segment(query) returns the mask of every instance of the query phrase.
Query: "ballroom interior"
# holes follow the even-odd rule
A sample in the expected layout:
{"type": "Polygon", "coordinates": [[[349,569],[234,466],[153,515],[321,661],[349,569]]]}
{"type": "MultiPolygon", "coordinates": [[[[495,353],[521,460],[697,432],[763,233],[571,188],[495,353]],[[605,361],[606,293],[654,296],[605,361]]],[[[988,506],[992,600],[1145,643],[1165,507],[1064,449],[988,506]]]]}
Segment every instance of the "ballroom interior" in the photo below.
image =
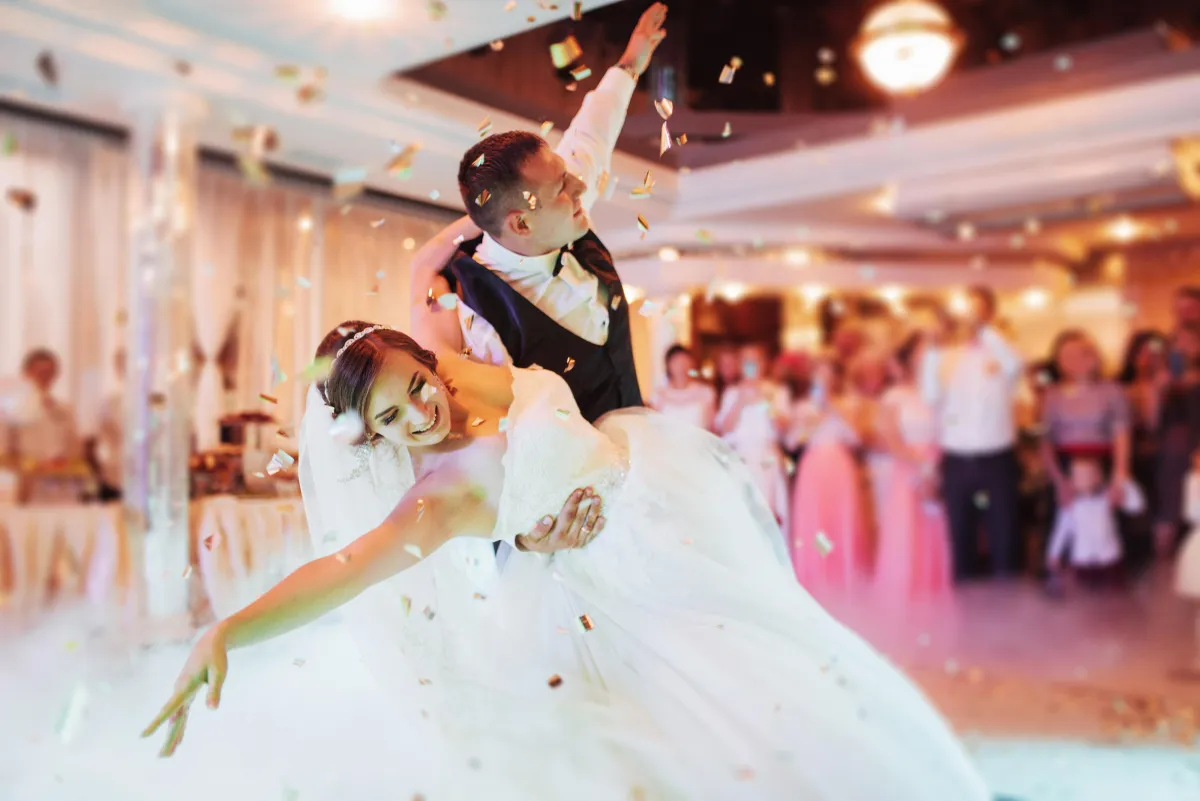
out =
{"type": "MultiPolygon", "coordinates": [[[[103,688],[126,651],[175,662],[196,629],[243,606],[312,554],[293,462],[317,343],[345,319],[409,327],[411,259],[424,242],[465,213],[455,178],[462,153],[490,131],[531,130],[555,144],[648,5],[638,0],[254,0],[0,0],[0,414],[4,426],[16,425],[29,353],[46,348],[58,361],[56,390],[82,441],[98,439],[112,414],[131,432],[162,431],[140,497],[174,541],[144,554],[128,500],[101,502],[96,477],[82,458],[55,465],[61,496],[42,503],[24,496],[24,461],[7,444],[0,459],[0,704],[18,711],[0,721],[0,801],[84,799],[87,783],[67,767],[73,739],[88,737],[80,686],[95,707],[122,703],[103,688]],[[138,224],[165,208],[156,230],[138,224]]],[[[998,300],[996,323],[1027,365],[1045,364],[1061,331],[1080,330],[1095,344],[1105,375],[1117,376],[1135,332],[1175,330],[1180,287],[1200,286],[1200,7],[1188,0],[861,0],[673,0],[665,40],[637,87],[592,220],[625,284],[639,384],[648,399],[667,381],[664,357],[676,343],[691,349],[701,380],[716,378],[721,352],[754,344],[782,364],[810,363],[849,329],[882,353],[904,340],[913,310],[934,304],[961,319],[972,287],[988,287],[998,300]]],[[[974,582],[923,613],[852,603],[838,614],[925,688],[959,732],[996,795],[1013,801],[1200,800],[1200,659],[1193,663],[1194,609],[1173,591],[1173,561],[1157,555],[1120,591],[1050,596],[1038,566],[1011,580],[974,582]]],[[[278,646],[279,669],[315,693],[349,656],[297,653],[278,646]]],[[[337,720],[336,694],[313,707],[337,720]]],[[[281,775],[281,798],[305,801],[281,775]]],[[[130,709],[131,731],[154,710],[130,709]]]]}

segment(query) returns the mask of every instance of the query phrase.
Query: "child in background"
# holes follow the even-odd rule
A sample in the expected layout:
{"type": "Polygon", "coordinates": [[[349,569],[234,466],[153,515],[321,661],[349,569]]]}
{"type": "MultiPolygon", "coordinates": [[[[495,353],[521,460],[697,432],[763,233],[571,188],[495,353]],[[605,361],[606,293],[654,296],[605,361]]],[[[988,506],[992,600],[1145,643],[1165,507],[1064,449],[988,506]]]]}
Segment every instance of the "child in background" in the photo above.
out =
{"type": "MultiPolygon", "coordinates": [[[[1117,578],[1123,553],[1116,516],[1107,487],[1102,463],[1096,458],[1078,457],[1070,462],[1068,478],[1073,499],[1059,509],[1047,551],[1047,563],[1051,576],[1050,590],[1057,595],[1063,591],[1063,577],[1069,570],[1086,581],[1112,584],[1117,578]]],[[[1145,506],[1144,496],[1134,482],[1127,480],[1120,506],[1125,513],[1136,514],[1145,506]]]]}
{"type": "Polygon", "coordinates": [[[1177,594],[1192,604],[1195,617],[1195,627],[1193,639],[1194,653],[1192,663],[1192,669],[1200,673],[1200,449],[1192,454],[1192,466],[1185,483],[1183,516],[1190,529],[1177,557],[1175,587],[1177,594]]]}

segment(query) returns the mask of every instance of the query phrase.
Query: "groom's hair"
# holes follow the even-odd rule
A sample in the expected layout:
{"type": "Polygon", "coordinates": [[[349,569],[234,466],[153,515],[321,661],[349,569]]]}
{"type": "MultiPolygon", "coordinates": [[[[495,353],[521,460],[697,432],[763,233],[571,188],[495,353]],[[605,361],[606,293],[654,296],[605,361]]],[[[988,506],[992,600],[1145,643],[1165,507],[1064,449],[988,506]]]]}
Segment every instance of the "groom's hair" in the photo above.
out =
{"type": "Polygon", "coordinates": [[[468,149],[461,160],[458,173],[458,183],[463,202],[472,221],[483,230],[496,236],[509,212],[520,204],[525,204],[520,194],[523,183],[521,170],[530,157],[546,146],[545,140],[535,134],[522,131],[509,131],[488,136],[468,149]]]}
{"type": "Polygon", "coordinates": [[[318,383],[318,388],[326,402],[337,416],[353,409],[365,422],[368,418],[368,403],[371,390],[383,367],[388,350],[400,350],[408,353],[431,372],[436,372],[437,362],[436,355],[402,332],[363,321],[354,320],[342,323],[327,334],[318,347],[315,358],[318,363],[328,361],[326,377],[318,383]],[[369,328],[376,328],[370,333],[355,340],[356,334],[369,328]]]}

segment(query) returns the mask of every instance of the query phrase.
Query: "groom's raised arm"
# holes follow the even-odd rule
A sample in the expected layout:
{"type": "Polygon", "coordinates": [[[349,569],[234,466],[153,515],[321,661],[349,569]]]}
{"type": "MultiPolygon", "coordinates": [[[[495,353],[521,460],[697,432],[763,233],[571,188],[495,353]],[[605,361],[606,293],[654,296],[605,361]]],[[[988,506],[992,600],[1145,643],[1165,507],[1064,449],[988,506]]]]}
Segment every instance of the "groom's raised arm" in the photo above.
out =
{"type": "Polygon", "coordinates": [[[589,210],[599,197],[601,176],[610,171],[613,152],[626,118],[628,107],[637,84],[637,79],[646,68],[655,49],[666,35],[662,27],[666,17],[666,6],[657,2],[643,14],[618,64],[607,71],[596,88],[586,95],[580,108],[555,149],[567,164],[567,168],[583,180],[587,188],[581,198],[582,207],[589,210]]]}

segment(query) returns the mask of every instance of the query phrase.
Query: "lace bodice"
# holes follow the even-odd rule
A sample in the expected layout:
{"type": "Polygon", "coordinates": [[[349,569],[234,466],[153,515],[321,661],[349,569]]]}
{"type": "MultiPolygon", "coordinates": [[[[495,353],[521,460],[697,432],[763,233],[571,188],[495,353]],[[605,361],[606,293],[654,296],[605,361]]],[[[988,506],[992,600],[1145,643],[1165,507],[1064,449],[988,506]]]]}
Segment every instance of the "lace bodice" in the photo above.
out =
{"type": "Polygon", "coordinates": [[[627,471],[627,456],[617,444],[594,428],[581,415],[570,390],[561,377],[547,370],[513,368],[513,402],[509,412],[507,426],[508,446],[504,457],[505,481],[500,501],[494,537],[511,543],[518,534],[531,530],[540,517],[558,512],[572,491],[582,487],[592,487],[604,500],[606,508],[610,508],[621,488],[627,471]]]}

